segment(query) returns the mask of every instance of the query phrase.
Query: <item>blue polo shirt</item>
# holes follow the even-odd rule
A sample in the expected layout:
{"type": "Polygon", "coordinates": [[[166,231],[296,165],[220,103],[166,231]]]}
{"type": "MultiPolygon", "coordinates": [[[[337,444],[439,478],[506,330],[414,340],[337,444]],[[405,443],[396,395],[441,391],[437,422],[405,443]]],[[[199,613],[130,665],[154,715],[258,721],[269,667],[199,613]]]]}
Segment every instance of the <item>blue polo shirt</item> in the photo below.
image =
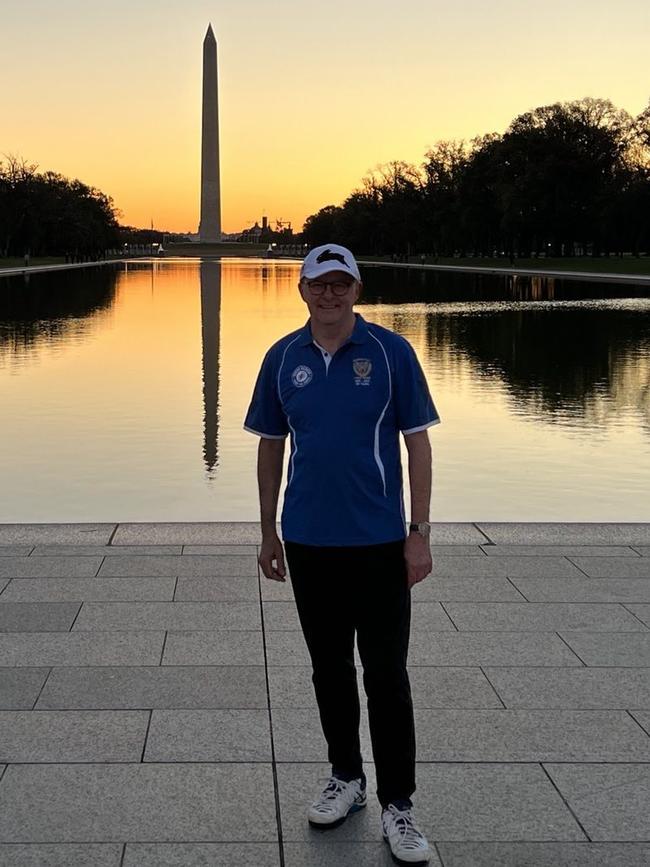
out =
{"type": "Polygon", "coordinates": [[[358,313],[352,336],[331,357],[314,342],[309,324],[274,343],[264,358],[244,425],[245,429],[262,437],[282,439],[290,435],[291,445],[282,519],[282,533],[285,541],[324,546],[353,546],[386,543],[406,538],[399,442],[399,432],[409,435],[440,422],[421,368],[410,344],[398,334],[364,320],[358,313]]]}

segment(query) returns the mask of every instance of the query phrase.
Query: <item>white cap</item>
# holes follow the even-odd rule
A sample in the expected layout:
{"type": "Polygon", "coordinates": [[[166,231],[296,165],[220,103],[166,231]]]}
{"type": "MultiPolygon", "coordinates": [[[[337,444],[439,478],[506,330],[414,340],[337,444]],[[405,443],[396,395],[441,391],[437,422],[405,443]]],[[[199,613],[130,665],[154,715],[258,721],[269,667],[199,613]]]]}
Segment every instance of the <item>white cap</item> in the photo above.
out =
{"type": "Polygon", "coordinates": [[[300,278],[314,279],[324,274],[334,271],[340,271],[348,273],[357,281],[361,282],[361,277],[358,266],[352,253],[345,247],[335,244],[326,244],[313,249],[308,253],[303,262],[300,273],[300,278]]]}

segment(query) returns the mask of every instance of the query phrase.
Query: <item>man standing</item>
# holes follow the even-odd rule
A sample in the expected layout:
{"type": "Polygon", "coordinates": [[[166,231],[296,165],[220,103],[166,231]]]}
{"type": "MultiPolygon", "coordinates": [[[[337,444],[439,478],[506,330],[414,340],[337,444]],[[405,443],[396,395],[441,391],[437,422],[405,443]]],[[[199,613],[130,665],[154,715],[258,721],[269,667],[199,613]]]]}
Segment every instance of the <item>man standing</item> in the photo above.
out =
{"type": "Polygon", "coordinates": [[[382,807],[382,833],[396,859],[408,864],[428,862],[430,849],[413,816],[411,796],[415,790],[415,739],[411,693],[406,667],[410,626],[410,589],[431,571],[429,508],[431,488],[431,452],[427,429],[440,421],[411,344],[394,332],[367,322],[353,310],[362,286],[357,264],[350,250],[332,243],[312,250],[302,264],[298,289],[309,310],[308,324],[275,343],[264,358],[244,427],[259,436],[258,467],[262,533],[260,566],[266,578],[285,581],[284,549],[276,531],[276,512],[282,474],[285,438],[290,434],[291,448],[282,517],[282,532],[299,618],[313,666],[313,683],[332,770],[329,782],[308,810],[309,824],[322,830],[335,827],[366,804],[366,785],[359,740],[360,709],[354,655],[355,634],[362,666],[379,800],[382,807]],[[411,522],[407,530],[404,519],[399,433],[405,436],[411,492],[411,522]]]}

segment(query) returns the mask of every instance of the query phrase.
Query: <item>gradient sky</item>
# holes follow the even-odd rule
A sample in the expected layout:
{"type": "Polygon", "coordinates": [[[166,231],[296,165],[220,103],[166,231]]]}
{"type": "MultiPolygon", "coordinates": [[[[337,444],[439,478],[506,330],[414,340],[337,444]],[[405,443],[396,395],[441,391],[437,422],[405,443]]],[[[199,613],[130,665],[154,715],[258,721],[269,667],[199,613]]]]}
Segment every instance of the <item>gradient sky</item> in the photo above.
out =
{"type": "Polygon", "coordinates": [[[224,231],[236,231],[265,215],[288,220],[299,230],[305,217],[327,204],[339,204],[373,166],[394,159],[421,162],[427,147],[440,140],[504,130],[515,116],[539,105],[589,96],[606,98],[635,115],[644,109],[650,97],[647,55],[650,42],[650,6],[646,0],[547,0],[543,5],[515,0],[436,2],[429,0],[329,0],[328,4],[305,0],[156,0],[114,0],[109,4],[95,0],[1,0],[0,102],[0,154],[12,154],[98,187],[112,196],[126,224],[195,232],[199,221],[201,52],[207,24],[211,21],[219,45],[222,217],[224,231]]]}

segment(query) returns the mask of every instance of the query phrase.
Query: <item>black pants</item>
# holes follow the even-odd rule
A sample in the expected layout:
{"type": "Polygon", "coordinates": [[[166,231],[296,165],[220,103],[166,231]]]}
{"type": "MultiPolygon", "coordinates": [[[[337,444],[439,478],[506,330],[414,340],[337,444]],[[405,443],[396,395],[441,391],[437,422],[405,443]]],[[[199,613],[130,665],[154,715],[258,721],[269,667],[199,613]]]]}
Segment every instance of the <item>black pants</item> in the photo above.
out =
{"type": "Polygon", "coordinates": [[[392,801],[409,799],[415,788],[415,739],[411,691],[406,667],[410,626],[410,591],[407,587],[402,542],[360,547],[318,547],[286,542],[285,548],[300,621],[312,662],[314,687],[323,731],[328,745],[328,757],[334,773],[347,777],[362,776],[362,760],[359,737],[360,709],[354,658],[354,639],[356,634],[368,704],[370,733],[377,778],[377,796],[383,807],[392,801]]]}

